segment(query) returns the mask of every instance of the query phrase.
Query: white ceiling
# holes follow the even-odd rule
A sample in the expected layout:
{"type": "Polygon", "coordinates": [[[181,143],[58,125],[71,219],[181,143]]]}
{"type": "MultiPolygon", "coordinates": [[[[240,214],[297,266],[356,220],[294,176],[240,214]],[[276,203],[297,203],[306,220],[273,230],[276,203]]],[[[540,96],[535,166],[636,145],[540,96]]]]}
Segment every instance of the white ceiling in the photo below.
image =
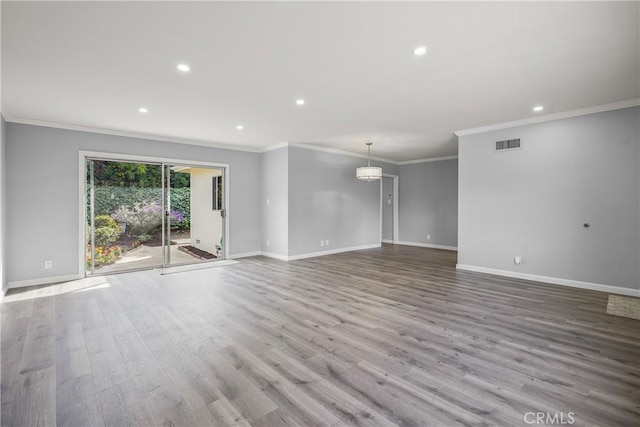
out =
{"type": "Polygon", "coordinates": [[[366,152],[364,141],[372,140],[373,155],[399,161],[457,154],[455,131],[640,97],[639,3],[571,2],[373,3],[217,2],[107,2],[2,2],[2,112],[8,118],[30,119],[153,135],[184,140],[262,148],[283,142],[304,143],[362,153],[366,152]],[[427,45],[429,54],[417,58],[410,53],[417,45],[427,45]],[[185,75],[175,69],[179,62],[190,64],[192,71],[185,75]],[[532,106],[544,105],[544,113],[533,113],[532,106]],[[299,96],[307,100],[304,107],[294,105],[299,96]],[[137,111],[142,105],[150,110],[145,116],[137,111]],[[240,122],[245,130],[235,130],[240,122]]]}

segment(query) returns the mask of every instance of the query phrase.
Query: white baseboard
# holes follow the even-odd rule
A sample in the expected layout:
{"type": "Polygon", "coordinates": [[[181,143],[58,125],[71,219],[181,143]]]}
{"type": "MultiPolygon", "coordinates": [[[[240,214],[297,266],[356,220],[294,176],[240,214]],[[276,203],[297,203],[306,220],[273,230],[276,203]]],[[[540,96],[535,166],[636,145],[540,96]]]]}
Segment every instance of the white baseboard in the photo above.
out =
{"type": "Polygon", "coordinates": [[[288,259],[289,261],[315,257],[347,252],[361,250],[376,248],[380,248],[382,244],[378,243],[373,244],[357,246],[344,248],[334,249],[326,251],[316,252],[297,255],[289,256],[288,259]]]}
{"type": "Polygon", "coordinates": [[[283,255],[262,251],[264,252],[260,252],[260,255],[280,260],[287,261],[289,260],[289,257],[285,255],[283,255]]]}
{"type": "Polygon", "coordinates": [[[428,244],[424,243],[414,242],[399,241],[397,244],[404,245],[430,248],[448,250],[453,251],[457,251],[457,247],[448,246],[442,245],[428,244]]]}
{"type": "Polygon", "coordinates": [[[81,279],[83,276],[76,274],[72,275],[68,275],[49,277],[34,279],[30,279],[21,281],[8,282],[8,288],[11,289],[34,286],[64,282],[81,279]]]}
{"type": "Polygon", "coordinates": [[[516,272],[505,270],[496,269],[462,264],[457,264],[455,268],[462,270],[490,274],[527,280],[558,285],[617,294],[640,297],[640,289],[634,289],[622,287],[574,280],[516,272]]]}
{"type": "Polygon", "coordinates": [[[383,239],[382,238],[382,243],[387,243],[392,244],[394,243],[393,240],[383,239]]]}
{"type": "Polygon", "coordinates": [[[346,252],[376,248],[380,248],[382,244],[376,243],[375,244],[365,245],[343,248],[334,249],[325,251],[309,253],[288,256],[266,252],[261,252],[261,255],[268,257],[277,259],[285,261],[291,261],[309,258],[322,256],[346,252]]]}
{"type": "Polygon", "coordinates": [[[237,254],[233,254],[228,257],[231,259],[237,259],[250,257],[257,256],[261,255],[261,251],[253,251],[255,252],[250,252],[237,254]]]}

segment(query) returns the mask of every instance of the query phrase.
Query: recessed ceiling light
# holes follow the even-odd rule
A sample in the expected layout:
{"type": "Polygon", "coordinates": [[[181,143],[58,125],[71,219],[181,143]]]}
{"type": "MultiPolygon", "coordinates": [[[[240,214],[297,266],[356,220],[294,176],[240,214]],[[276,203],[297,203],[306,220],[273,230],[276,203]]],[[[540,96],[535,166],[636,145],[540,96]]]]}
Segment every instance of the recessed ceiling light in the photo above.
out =
{"type": "Polygon", "coordinates": [[[243,125],[237,125],[236,128],[238,130],[242,130],[244,129],[243,125]]]}
{"type": "Polygon", "coordinates": [[[183,72],[188,72],[190,71],[190,67],[188,65],[184,64],[179,64],[178,66],[177,64],[177,69],[183,72]]]}
{"type": "Polygon", "coordinates": [[[543,106],[535,106],[533,109],[534,112],[539,112],[543,110],[544,109],[543,106]]]}
{"type": "Polygon", "coordinates": [[[296,102],[296,104],[300,106],[305,104],[305,100],[303,99],[297,99],[296,102]]]}
{"type": "Polygon", "coordinates": [[[421,56],[427,53],[427,48],[424,46],[419,46],[412,50],[413,55],[417,56],[421,56]]]}
{"type": "Polygon", "coordinates": [[[142,107],[137,110],[141,113],[145,113],[144,114],[148,113],[148,109],[143,107],[142,107]]]}

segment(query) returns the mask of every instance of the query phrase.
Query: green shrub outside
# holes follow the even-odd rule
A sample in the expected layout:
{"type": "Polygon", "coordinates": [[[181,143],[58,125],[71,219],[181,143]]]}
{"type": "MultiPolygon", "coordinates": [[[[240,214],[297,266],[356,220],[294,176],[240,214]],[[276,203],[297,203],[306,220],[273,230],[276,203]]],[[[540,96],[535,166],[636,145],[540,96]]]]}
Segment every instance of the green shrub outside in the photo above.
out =
{"type": "Polygon", "coordinates": [[[110,215],[100,214],[102,215],[97,215],[95,218],[95,226],[96,228],[103,227],[118,229],[120,228],[119,224],[110,215]]]}
{"type": "Polygon", "coordinates": [[[114,243],[115,243],[119,236],[120,235],[119,228],[107,227],[95,227],[95,243],[96,247],[108,247],[114,243]]]}
{"type": "Polygon", "coordinates": [[[116,242],[122,230],[120,226],[111,216],[102,214],[95,217],[95,241],[96,247],[101,247],[105,248],[116,242]]]}

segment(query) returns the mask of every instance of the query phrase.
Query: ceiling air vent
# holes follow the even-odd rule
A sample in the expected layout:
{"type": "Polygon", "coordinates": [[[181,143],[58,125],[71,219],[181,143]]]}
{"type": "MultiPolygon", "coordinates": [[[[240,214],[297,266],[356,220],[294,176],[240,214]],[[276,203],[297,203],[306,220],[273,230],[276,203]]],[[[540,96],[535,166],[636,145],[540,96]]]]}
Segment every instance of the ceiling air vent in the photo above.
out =
{"type": "Polygon", "coordinates": [[[497,141],[495,147],[496,151],[507,150],[516,149],[520,149],[521,147],[521,143],[519,138],[515,139],[511,139],[507,140],[497,141]]]}

